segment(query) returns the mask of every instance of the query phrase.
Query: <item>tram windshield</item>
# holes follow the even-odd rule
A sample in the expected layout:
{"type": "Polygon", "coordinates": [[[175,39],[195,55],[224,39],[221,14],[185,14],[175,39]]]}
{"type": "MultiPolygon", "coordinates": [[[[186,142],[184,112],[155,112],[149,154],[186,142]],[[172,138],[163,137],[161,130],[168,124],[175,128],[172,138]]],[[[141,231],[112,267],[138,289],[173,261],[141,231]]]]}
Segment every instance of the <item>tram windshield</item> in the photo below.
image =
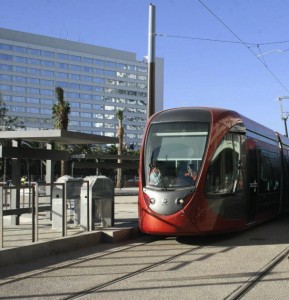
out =
{"type": "Polygon", "coordinates": [[[144,156],[146,184],[148,186],[164,188],[174,188],[190,186],[194,186],[196,182],[202,163],[208,136],[209,127],[209,123],[181,122],[176,122],[172,123],[167,123],[151,124],[145,146],[145,158],[144,156]]]}

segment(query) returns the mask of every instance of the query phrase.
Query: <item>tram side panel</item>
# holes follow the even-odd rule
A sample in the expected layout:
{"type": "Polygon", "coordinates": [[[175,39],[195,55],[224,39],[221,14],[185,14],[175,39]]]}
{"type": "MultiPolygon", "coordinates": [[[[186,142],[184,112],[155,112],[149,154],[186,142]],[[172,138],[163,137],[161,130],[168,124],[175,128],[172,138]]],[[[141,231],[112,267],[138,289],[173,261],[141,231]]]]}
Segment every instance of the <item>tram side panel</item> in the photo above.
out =
{"type": "Polygon", "coordinates": [[[281,180],[281,160],[279,147],[277,141],[274,145],[273,141],[268,142],[262,141],[257,141],[257,162],[258,184],[258,193],[256,209],[256,222],[258,223],[271,218],[278,215],[281,200],[280,196],[281,180]]]}
{"type": "Polygon", "coordinates": [[[280,212],[289,212],[289,139],[283,136],[279,135],[280,142],[281,146],[281,160],[282,164],[281,183],[280,189],[281,191],[281,197],[280,212]]]}

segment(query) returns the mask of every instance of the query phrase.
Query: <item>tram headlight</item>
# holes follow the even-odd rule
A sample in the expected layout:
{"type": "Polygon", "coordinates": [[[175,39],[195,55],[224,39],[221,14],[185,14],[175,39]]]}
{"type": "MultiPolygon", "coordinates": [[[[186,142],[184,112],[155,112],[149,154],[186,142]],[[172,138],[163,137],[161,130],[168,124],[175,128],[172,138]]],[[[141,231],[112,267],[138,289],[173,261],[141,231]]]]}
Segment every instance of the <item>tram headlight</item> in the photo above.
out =
{"type": "Polygon", "coordinates": [[[178,199],[177,200],[177,204],[182,205],[184,204],[185,200],[181,198],[180,198],[178,199]]]}
{"type": "Polygon", "coordinates": [[[150,198],[150,204],[155,204],[156,200],[154,198],[150,198]]]}

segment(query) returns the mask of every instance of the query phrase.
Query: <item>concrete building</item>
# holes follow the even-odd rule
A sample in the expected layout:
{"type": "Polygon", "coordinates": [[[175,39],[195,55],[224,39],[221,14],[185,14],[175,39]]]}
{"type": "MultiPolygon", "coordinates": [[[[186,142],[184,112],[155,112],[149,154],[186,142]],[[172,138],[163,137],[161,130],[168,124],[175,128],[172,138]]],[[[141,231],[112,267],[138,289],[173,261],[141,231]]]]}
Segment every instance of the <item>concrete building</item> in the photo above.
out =
{"type": "MultiPolygon", "coordinates": [[[[69,126],[69,130],[112,137],[116,136],[118,122],[115,116],[117,110],[124,110],[124,123],[125,135],[124,139],[127,144],[140,144],[146,119],[147,87],[147,63],[145,59],[138,61],[135,53],[97,46],[66,40],[0,28],[0,91],[9,111],[8,115],[21,117],[27,129],[50,129],[54,127],[51,117],[51,109],[56,100],[55,93],[55,87],[60,86],[65,90],[65,100],[70,102],[71,110],[69,126]]],[[[163,59],[157,57],[156,66],[156,111],[163,109],[163,59]]]]}

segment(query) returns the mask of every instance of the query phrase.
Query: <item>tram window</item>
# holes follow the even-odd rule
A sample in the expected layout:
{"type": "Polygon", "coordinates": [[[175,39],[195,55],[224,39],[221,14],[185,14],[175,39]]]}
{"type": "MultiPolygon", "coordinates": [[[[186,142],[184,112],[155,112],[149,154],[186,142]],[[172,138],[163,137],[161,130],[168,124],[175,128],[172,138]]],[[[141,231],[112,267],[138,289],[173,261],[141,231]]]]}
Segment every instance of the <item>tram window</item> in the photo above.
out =
{"type": "Polygon", "coordinates": [[[145,152],[145,168],[146,184],[154,187],[154,183],[150,182],[150,177],[151,167],[155,161],[157,162],[162,176],[162,184],[169,188],[173,188],[194,185],[195,181],[189,182],[185,176],[188,165],[194,163],[197,169],[196,171],[200,169],[207,141],[208,131],[209,125],[206,123],[182,122],[178,122],[174,123],[168,123],[152,124],[150,128],[148,137],[146,141],[145,152]]]}
{"type": "Polygon", "coordinates": [[[277,153],[263,149],[259,151],[259,158],[260,162],[259,167],[259,192],[261,193],[265,193],[279,190],[279,183],[280,179],[279,178],[278,161],[278,157],[277,153]]]}
{"type": "Polygon", "coordinates": [[[240,139],[240,135],[231,133],[227,133],[222,140],[216,150],[208,170],[205,189],[207,194],[224,194],[233,193],[235,190],[239,181],[241,180],[240,164],[241,146],[240,139]]]}

